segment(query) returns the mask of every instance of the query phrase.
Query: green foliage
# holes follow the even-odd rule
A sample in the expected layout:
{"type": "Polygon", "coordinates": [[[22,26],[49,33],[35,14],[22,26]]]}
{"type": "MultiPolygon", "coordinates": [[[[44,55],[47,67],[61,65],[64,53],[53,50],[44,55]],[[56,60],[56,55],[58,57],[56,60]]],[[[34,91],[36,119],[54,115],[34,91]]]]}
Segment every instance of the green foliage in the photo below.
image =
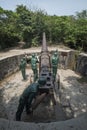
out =
{"type": "Polygon", "coordinates": [[[76,17],[79,19],[87,19],[87,10],[83,10],[82,12],[76,12],[76,17]]]}
{"type": "Polygon", "coordinates": [[[18,45],[18,41],[20,40],[26,42],[25,47],[37,46],[41,45],[42,39],[42,34],[45,30],[46,33],[47,41],[49,44],[49,45],[53,43],[53,44],[57,44],[62,43],[72,48],[77,49],[81,51],[87,51],[87,10],[83,10],[82,12],[78,12],[77,11],[76,16],[55,16],[57,15],[52,16],[48,15],[43,11],[39,9],[34,12],[27,8],[26,6],[22,5],[18,5],[15,11],[16,12],[5,10],[0,7],[0,49],[16,46],[18,45]]]}
{"type": "Polygon", "coordinates": [[[38,45],[38,36],[37,36],[33,38],[32,41],[32,46],[33,46],[37,47],[38,45]]]}
{"type": "Polygon", "coordinates": [[[0,49],[3,49],[11,47],[16,46],[19,40],[19,37],[17,32],[16,31],[15,25],[16,23],[16,14],[15,13],[11,11],[3,10],[0,8],[0,49]]]}

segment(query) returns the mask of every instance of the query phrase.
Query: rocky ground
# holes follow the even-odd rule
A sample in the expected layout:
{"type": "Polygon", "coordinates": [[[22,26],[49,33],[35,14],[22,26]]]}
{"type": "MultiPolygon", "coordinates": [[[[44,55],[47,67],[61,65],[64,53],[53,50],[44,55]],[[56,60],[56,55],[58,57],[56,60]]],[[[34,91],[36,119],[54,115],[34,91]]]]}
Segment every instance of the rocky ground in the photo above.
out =
{"type": "Polygon", "coordinates": [[[83,113],[87,112],[87,83],[79,83],[77,79],[82,77],[80,77],[80,76],[73,71],[68,69],[66,70],[61,69],[60,71],[59,69],[59,74],[61,78],[60,77],[61,82],[60,99],[62,106],[66,109],[64,110],[68,112],[67,113],[70,117],[71,113],[73,117],[76,117],[83,113]]]}

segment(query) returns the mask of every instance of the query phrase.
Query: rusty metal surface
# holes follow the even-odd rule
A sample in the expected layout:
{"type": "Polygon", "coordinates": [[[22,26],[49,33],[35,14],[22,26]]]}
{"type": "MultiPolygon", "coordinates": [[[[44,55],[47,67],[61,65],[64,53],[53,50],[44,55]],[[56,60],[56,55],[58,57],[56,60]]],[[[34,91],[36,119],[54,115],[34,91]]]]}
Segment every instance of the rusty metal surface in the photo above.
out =
{"type": "Polygon", "coordinates": [[[46,53],[42,53],[41,56],[41,60],[40,58],[41,62],[41,69],[43,66],[50,67],[50,56],[46,53]]]}
{"type": "Polygon", "coordinates": [[[48,50],[46,43],[46,36],[44,31],[43,36],[42,44],[42,48],[41,52],[47,52],[48,50]]]}
{"type": "Polygon", "coordinates": [[[42,86],[39,88],[41,93],[45,93],[45,92],[49,94],[53,94],[54,88],[55,90],[54,86],[54,82],[53,75],[51,71],[51,63],[50,56],[47,46],[46,41],[46,37],[44,32],[43,34],[42,48],[41,52],[39,66],[39,77],[41,77],[46,79],[46,84],[43,86],[42,86]]]}
{"type": "Polygon", "coordinates": [[[46,38],[45,31],[43,34],[42,47],[40,58],[39,61],[40,59],[40,64],[39,69],[41,72],[42,67],[45,66],[50,68],[51,67],[50,58],[49,52],[47,46],[46,42],[46,38]]]}

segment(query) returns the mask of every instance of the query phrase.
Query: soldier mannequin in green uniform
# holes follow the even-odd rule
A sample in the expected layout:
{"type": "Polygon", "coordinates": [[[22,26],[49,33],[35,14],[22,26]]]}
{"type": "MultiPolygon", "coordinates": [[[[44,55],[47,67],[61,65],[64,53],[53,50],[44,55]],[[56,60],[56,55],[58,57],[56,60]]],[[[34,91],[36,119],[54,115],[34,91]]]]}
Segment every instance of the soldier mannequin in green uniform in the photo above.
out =
{"type": "Polygon", "coordinates": [[[21,58],[20,68],[24,81],[26,78],[26,61],[24,57],[22,60],[21,58]]]}
{"type": "Polygon", "coordinates": [[[24,107],[26,107],[26,113],[28,114],[32,112],[32,110],[31,105],[34,98],[36,98],[36,97],[38,94],[39,90],[39,86],[43,84],[44,86],[46,84],[46,80],[44,80],[44,83],[42,79],[40,81],[40,78],[36,84],[36,82],[29,85],[23,92],[21,96],[19,101],[19,105],[16,113],[16,120],[19,121],[21,120],[21,115],[23,111],[24,107]]]}
{"type": "Polygon", "coordinates": [[[32,101],[35,97],[37,94],[39,85],[35,83],[34,83],[30,85],[29,85],[24,91],[21,96],[19,101],[19,105],[16,113],[16,120],[19,121],[21,120],[21,115],[23,111],[24,107],[26,107],[26,113],[29,114],[30,112],[30,108],[32,101]]]}
{"type": "Polygon", "coordinates": [[[56,50],[53,55],[51,59],[52,70],[54,79],[55,82],[57,72],[58,64],[58,59],[59,61],[58,56],[58,51],[56,50]]]}
{"type": "Polygon", "coordinates": [[[33,71],[34,77],[34,82],[37,80],[38,76],[38,71],[37,66],[38,60],[35,54],[32,54],[31,63],[31,67],[33,71]]]}

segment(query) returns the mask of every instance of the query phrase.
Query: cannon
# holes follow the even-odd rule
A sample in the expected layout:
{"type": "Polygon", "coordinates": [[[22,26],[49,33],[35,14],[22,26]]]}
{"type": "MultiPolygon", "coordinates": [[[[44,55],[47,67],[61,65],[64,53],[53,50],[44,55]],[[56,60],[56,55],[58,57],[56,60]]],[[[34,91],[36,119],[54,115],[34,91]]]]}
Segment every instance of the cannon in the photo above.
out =
{"type": "MultiPolygon", "coordinates": [[[[55,83],[52,72],[51,63],[51,58],[50,60],[51,56],[48,50],[46,42],[46,36],[44,32],[43,34],[42,47],[41,52],[39,58],[39,77],[38,75],[39,79],[42,79],[41,84],[43,84],[45,78],[46,82],[46,83],[45,85],[41,85],[39,88],[40,95],[37,99],[32,106],[33,109],[35,109],[42,101],[46,96],[46,94],[48,95],[47,98],[48,98],[49,95],[50,99],[51,101],[52,99],[53,105],[56,105],[56,99],[54,98],[56,98],[55,94],[56,96],[55,91],[55,83]]],[[[58,83],[59,86],[59,83],[58,81],[58,83]]],[[[59,78],[58,80],[59,81],[59,78]]],[[[58,87],[60,86],[57,87],[60,88],[58,87]]]]}
{"type": "Polygon", "coordinates": [[[41,54],[39,58],[39,78],[45,79],[44,78],[46,79],[46,83],[45,86],[39,88],[43,94],[43,92],[46,92],[48,91],[48,93],[52,92],[54,90],[54,86],[53,77],[51,70],[51,63],[50,56],[46,43],[46,36],[44,32],[43,34],[42,47],[41,54]]]}
{"type": "Polygon", "coordinates": [[[49,104],[49,106],[51,105],[50,102],[51,102],[53,107],[54,106],[56,105],[56,87],[54,77],[52,71],[51,63],[51,59],[50,59],[51,57],[46,44],[46,37],[44,32],[43,34],[42,47],[41,52],[39,58],[39,70],[38,81],[34,81],[36,82],[30,84],[23,92],[20,98],[18,108],[16,114],[16,119],[18,122],[21,118],[21,115],[23,111],[24,107],[26,107],[26,113],[28,114],[32,112],[39,106],[39,104],[44,102],[44,109],[46,104],[45,103],[49,104]]]}

